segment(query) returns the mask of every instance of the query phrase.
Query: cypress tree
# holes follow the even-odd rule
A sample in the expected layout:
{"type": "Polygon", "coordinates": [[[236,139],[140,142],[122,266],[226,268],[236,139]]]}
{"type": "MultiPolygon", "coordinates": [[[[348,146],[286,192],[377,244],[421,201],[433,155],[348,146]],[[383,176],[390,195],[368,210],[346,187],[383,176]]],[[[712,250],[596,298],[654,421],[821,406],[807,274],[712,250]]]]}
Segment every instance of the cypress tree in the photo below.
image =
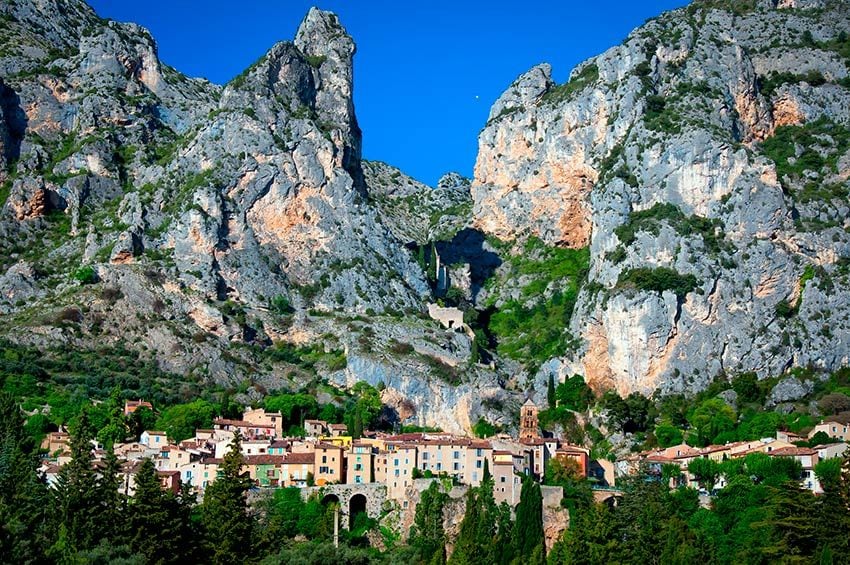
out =
{"type": "Polygon", "coordinates": [[[183,546],[190,541],[184,535],[185,518],[182,514],[177,497],[172,493],[162,489],[152,461],[148,459],[144,459],[136,475],[135,492],[129,504],[129,522],[132,535],[130,545],[133,551],[144,555],[149,563],[161,563],[178,562],[184,553],[183,546]]]}
{"type": "Polygon", "coordinates": [[[556,392],[554,380],[554,375],[550,373],[548,378],[547,391],[547,395],[548,407],[553,410],[556,406],[556,392]]]}
{"type": "Polygon", "coordinates": [[[445,551],[445,533],[443,525],[443,509],[448,496],[440,490],[438,481],[433,481],[427,490],[423,492],[415,513],[414,524],[411,529],[409,545],[417,549],[422,562],[441,564],[446,562],[445,551]]]}
{"type": "Polygon", "coordinates": [[[42,563],[54,531],[48,525],[48,493],[46,485],[37,472],[37,460],[31,439],[23,430],[23,415],[11,394],[0,392],[0,563],[42,563]]]}
{"type": "Polygon", "coordinates": [[[56,549],[61,553],[76,552],[90,549],[96,546],[102,535],[102,510],[101,491],[98,478],[93,467],[93,457],[91,440],[93,436],[87,413],[85,409],[80,416],[75,429],[71,435],[71,461],[62,467],[58,474],[54,498],[55,503],[53,511],[59,527],[60,535],[59,544],[56,549]]]}
{"type": "Polygon", "coordinates": [[[477,536],[481,519],[481,510],[479,506],[477,494],[478,488],[470,488],[467,493],[466,498],[466,509],[460,525],[458,537],[455,543],[454,550],[448,562],[451,565],[457,564],[462,565],[480,563],[487,563],[477,559],[480,552],[477,536]]]}
{"type": "Polygon", "coordinates": [[[251,481],[247,474],[242,473],[244,458],[241,452],[241,437],[237,431],[219,470],[219,474],[215,481],[207,487],[202,505],[202,518],[210,562],[223,565],[242,562],[250,555],[253,524],[253,519],[248,513],[246,495],[251,485],[251,481]]]}
{"type": "Polygon", "coordinates": [[[100,495],[102,521],[109,527],[103,531],[109,532],[108,538],[113,544],[122,545],[126,542],[126,529],[125,525],[126,509],[126,500],[121,463],[113,451],[110,447],[104,461],[104,467],[98,484],[100,495]]]}
{"type": "Polygon", "coordinates": [[[538,555],[542,559],[545,544],[542,515],[542,497],[540,486],[529,474],[523,478],[520,500],[516,510],[516,520],[513,530],[513,550],[515,555],[526,562],[538,555]]]}

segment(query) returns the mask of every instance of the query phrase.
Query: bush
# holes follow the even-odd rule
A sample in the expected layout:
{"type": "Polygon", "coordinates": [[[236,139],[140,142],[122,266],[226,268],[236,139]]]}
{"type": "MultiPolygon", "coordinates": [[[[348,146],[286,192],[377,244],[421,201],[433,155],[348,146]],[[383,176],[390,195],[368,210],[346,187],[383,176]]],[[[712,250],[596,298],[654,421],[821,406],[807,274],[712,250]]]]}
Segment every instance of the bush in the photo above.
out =
{"type": "Polygon", "coordinates": [[[556,104],[569,99],[574,95],[598,80],[599,76],[599,70],[595,62],[585,66],[579,74],[574,77],[567,83],[550,88],[542,98],[542,104],[556,104]]]}
{"type": "Polygon", "coordinates": [[[663,267],[657,268],[639,268],[627,270],[621,274],[618,280],[617,287],[626,288],[632,287],[641,290],[661,293],[668,290],[673,291],[680,300],[688,293],[694,290],[699,282],[693,274],[681,275],[675,270],[663,267]]]}
{"type": "Polygon", "coordinates": [[[654,235],[658,235],[664,222],[671,227],[680,235],[698,234],[702,237],[705,247],[711,252],[718,253],[724,248],[723,223],[716,219],[709,219],[694,215],[686,216],[678,207],[671,203],[657,203],[648,209],[632,212],[627,222],[617,227],[614,231],[620,241],[626,246],[631,245],[636,239],[636,234],[641,231],[654,235]]]}
{"type": "Polygon", "coordinates": [[[842,412],[850,411],[850,397],[844,394],[835,392],[825,395],[819,402],[818,404],[821,411],[824,415],[836,415],[842,412]]]}
{"type": "Polygon", "coordinates": [[[82,284],[93,284],[97,282],[98,278],[96,273],[94,269],[90,266],[82,266],[76,270],[73,274],[73,278],[82,284]]]}
{"type": "Polygon", "coordinates": [[[498,431],[497,427],[487,421],[481,416],[473,427],[473,433],[475,437],[482,438],[487,438],[495,435],[498,431]]]}

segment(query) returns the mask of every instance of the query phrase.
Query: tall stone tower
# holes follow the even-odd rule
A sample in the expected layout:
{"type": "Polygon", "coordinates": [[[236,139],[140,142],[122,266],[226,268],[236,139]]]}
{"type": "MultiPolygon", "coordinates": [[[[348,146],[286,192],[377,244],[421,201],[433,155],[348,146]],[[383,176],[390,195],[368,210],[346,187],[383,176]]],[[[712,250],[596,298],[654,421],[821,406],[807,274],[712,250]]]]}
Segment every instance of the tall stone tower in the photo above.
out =
{"type": "Polygon", "coordinates": [[[519,440],[532,439],[540,438],[538,414],[539,410],[530,398],[521,406],[520,421],[520,429],[519,440]]]}

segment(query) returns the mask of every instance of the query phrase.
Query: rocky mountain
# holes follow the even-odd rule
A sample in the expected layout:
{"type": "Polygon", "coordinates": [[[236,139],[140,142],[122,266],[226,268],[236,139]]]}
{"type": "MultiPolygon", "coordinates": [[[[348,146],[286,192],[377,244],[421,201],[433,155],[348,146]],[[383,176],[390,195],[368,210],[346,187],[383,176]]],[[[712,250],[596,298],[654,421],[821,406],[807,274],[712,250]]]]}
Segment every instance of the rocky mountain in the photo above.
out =
{"type": "MultiPolygon", "coordinates": [[[[382,201],[402,194],[406,188],[381,172],[383,165],[361,162],[361,137],[352,102],[354,43],[333,13],[310,9],[292,42],[281,42],[224,87],[187,77],[160,62],[151,34],[139,26],[102,20],[85,3],[74,0],[15,0],[1,5],[0,63],[3,209],[0,217],[1,305],[7,337],[39,347],[85,348],[126,345],[156,359],[166,370],[243,389],[249,400],[267,390],[300,388],[317,376],[343,387],[361,380],[384,385],[385,401],[408,421],[462,431],[488,398],[509,399],[493,370],[469,364],[470,340],[465,334],[445,331],[424,313],[432,290],[406,242],[431,238],[430,215],[423,222],[383,219],[382,201]],[[310,354],[309,372],[297,360],[310,354]]],[[[443,204],[470,209],[468,187],[459,182],[437,191],[416,183],[415,189],[439,222],[443,204]]]]}
{"type": "Polygon", "coordinates": [[[623,44],[577,66],[566,84],[556,85],[545,63],[521,75],[495,103],[481,135],[472,191],[475,227],[502,239],[535,237],[552,246],[589,250],[589,270],[569,324],[572,346],[537,374],[539,385],[550,371],[562,377],[582,373],[596,390],[615,388],[621,393],[701,390],[718,375],[755,371],[760,377],[780,375],[795,365],[830,371],[848,363],[850,355],[850,199],[850,41],[850,3],[825,0],[749,1],[697,0],[687,7],[664,14],[632,32],[623,44]]]}
{"type": "Polygon", "coordinates": [[[548,376],[583,375],[596,390],[614,388],[621,392],[698,391],[718,376],[750,371],[775,378],[796,365],[829,370],[848,363],[850,352],[850,78],[850,7],[846,0],[699,0],[647,22],[618,46],[576,67],[567,84],[555,85],[549,65],[541,64],[519,77],[495,103],[480,136],[474,180],[449,173],[432,189],[385,163],[361,159],[361,136],[352,99],[355,44],[334,14],[311,9],[291,42],[281,42],[224,87],[190,78],[160,62],[151,34],[137,25],[102,20],[82,0],[9,0],[0,5],[0,335],[42,349],[130,348],[187,379],[230,387],[250,402],[273,390],[300,390],[322,381],[345,387],[362,380],[379,387],[396,420],[466,432],[480,418],[509,429],[527,392],[543,402],[548,376]],[[464,310],[463,331],[446,330],[428,316],[428,304],[438,300],[464,310]]]}

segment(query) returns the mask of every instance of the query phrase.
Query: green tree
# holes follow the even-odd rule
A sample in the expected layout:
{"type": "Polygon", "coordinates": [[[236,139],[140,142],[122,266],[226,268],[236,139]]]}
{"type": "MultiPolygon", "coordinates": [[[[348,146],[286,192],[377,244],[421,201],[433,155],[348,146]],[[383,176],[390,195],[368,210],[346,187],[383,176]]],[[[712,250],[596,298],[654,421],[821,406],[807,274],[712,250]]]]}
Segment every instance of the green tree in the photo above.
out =
{"type": "Polygon", "coordinates": [[[446,537],[443,525],[443,509],[448,497],[440,490],[439,483],[435,479],[422,494],[419,503],[416,508],[414,523],[410,531],[409,544],[417,550],[422,562],[436,565],[446,563],[445,548],[446,537]]]}
{"type": "Polygon", "coordinates": [[[199,399],[186,404],[178,404],[165,409],[161,414],[156,423],[157,428],[166,432],[170,440],[178,442],[193,436],[197,428],[212,428],[213,420],[217,410],[216,406],[205,400],[199,399]]]}
{"type": "Polygon", "coordinates": [[[563,487],[563,494],[562,505],[568,509],[571,517],[593,503],[593,494],[590,484],[582,473],[578,463],[570,459],[552,458],[547,462],[544,474],[544,484],[563,487]]]}
{"type": "Polygon", "coordinates": [[[555,545],[549,555],[548,563],[553,564],[599,564],[616,562],[616,553],[619,539],[612,510],[603,504],[592,504],[586,510],[571,518],[570,527],[564,531],[561,538],[555,545]]]}
{"type": "Polygon", "coordinates": [[[186,537],[188,516],[173,493],[162,489],[152,460],[146,458],[142,462],[135,479],[135,492],[129,503],[128,512],[129,530],[132,536],[128,542],[132,550],[143,555],[149,564],[180,563],[186,555],[185,546],[191,542],[186,537]]]}
{"type": "Polygon", "coordinates": [[[102,505],[101,514],[103,523],[110,525],[105,531],[106,535],[102,536],[112,545],[124,545],[127,531],[125,519],[126,499],[121,462],[111,447],[107,451],[104,461],[104,465],[98,481],[98,487],[100,494],[99,499],[102,505]]]}
{"type": "Polygon", "coordinates": [[[282,540],[294,538],[298,533],[298,518],[304,511],[305,503],[301,495],[301,490],[296,487],[274,489],[273,494],[262,504],[263,512],[262,526],[260,530],[261,541],[267,547],[278,543],[282,540]]]}
{"type": "Polygon", "coordinates": [[[683,435],[682,431],[668,422],[662,421],[655,429],[655,436],[660,447],[665,448],[681,444],[683,441],[683,435]]]}
{"type": "Polygon", "coordinates": [[[556,397],[559,405],[574,411],[584,411],[593,402],[594,396],[591,390],[580,375],[574,375],[558,385],[556,391],[556,397]]]}
{"type": "Polygon", "coordinates": [[[138,408],[127,416],[126,421],[128,435],[137,441],[145,430],[152,430],[156,428],[157,418],[153,411],[144,406],[138,408]]]}
{"type": "Polygon", "coordinates": [[[542,512],[542,496],[539,484],[529,475],[524,475],[519,503],[516,509],[516,518],[513,530],[513,549],[515,555],[522,556],[530,561],[531,557],[537,555],[543,556],[545,551],[542,512]]]}
{"type": "Polygon", "coordinates": [[[242,472],[244,458],[241,452],[241,438],[238,432],[234,435],[229,452],[225,455],[216,480],[207,487],[202,505],[202,519],[210,562],[223,565],[243,562],[250,554],[253,529],[253,518],[248,514],[246,494],[252,484],[247,474],[242,472]]]}
{"type": "Polygon", "coordinates": [[[721,433],[734,430],[736,422],[736,416],[734,410],[719,398],[712,398],[705,401],[696,408],[690,418],[691,425],[697,432],[697,440],[701,446],[709,445],[721,433]]]}
{"type": "Polygon", "coordinates": [[[0,526],[0,563],[40,563],[52,541],[53,530],[50,526],[48,518],[50,514],[48,490],[37,472],[37,460],[32,440],[23,430],[23,415],[12,395],[6,392],[0,392],[0,526]]]}
{"type": "Polygon", "coordinates": [[[818,497],[815,504],[815,513],[816,533],[818,540],[818,555],[828,554],[835,562],[848,562],[850,558],[850,542],[846,532],[850,531],[850,513],[842,496],[842,459],[836,458],[821,460],[816,466],[814,470],[823,490],[823,495],[818,497]]]}
{"type": "Polygon", "coordinates": [[[547,388],[547,400],[549,409],[554,409],[556,406],[556,392],[554,378],[554,376],[551,372],[548,377],[547,388]]]}
{"type": "Polygon", "coordinates": [[[731,383],[733,389],[737,395],[739,403],[761,403],[763,399],[763,393],[759,385],[757,375],[751,372],[738,375],[734,378],[731,383]]]}
{"type": "Polygon", "coordinates": [[[53,552],[57,557],[71,555],[75,552],[94,548],[102,536],[102,492],[93,464],[92,444],[93,432],[88,419],[88,411],[84,410],[72,431],[70,444],[71,460],[60,469],[53,494],[54,498],[53,511],[60,534],[53,552]]]}
{"type": "Polygon", "coordinates": [[[688,465],[688,471],[692,474],[703,489],[712,490],[720,474],[720,468],[717,462],[711,459],[699,457],[692,460],[688,465]]]}
{"type": "Polygon", "coordinates": [[[779,487],[770,487],[768,503],[768,520],[753,524],[754,530],[763,532],[764,537],[770,539],[770,543],[761,548],[761,553],[770,562],[812,562],[818,546],[816,523],[812,518],[815,507],[815,501],[811,492],[803,489],[788,481],[779,487]]]}

